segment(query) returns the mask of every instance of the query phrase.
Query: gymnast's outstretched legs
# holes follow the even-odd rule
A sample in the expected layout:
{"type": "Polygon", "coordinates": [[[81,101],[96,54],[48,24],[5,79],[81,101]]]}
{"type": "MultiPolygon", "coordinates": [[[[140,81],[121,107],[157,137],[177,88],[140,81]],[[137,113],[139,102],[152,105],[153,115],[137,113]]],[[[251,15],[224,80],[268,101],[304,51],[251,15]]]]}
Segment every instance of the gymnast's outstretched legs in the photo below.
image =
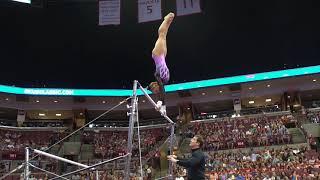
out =
{"type": "Polygon", "coordinates": [[[165,58],[167,54],[167,48],[166,39],[168,31],[169,28],[174,18],[174,13],[169,13],[169,14],[165,16],[163,21],[158,30],[158,38],[152,51],[152,57],[154,60],[156,66],[156,70],[154,75],[156,79],[156,82],[152,82],[149,86],[152,92],[158,95],[159,100],[157,104],[158,104],[158,108],[165,113],[165,103],[164,99],[165,93],[164,84],[168,83],[169,79],[170,79],[170,75],[168,67],[167,67],[165,58]]]}
{"type": "Polygon", "coordinates": [[[165,16],[163,21],[158,30],[158,38],[156,42],[153,50],[152,51],[152,55],[155,56],[159,56],[164,55],[162,56],[166,57],[167,51],[166,39],[168,31],[169,28],[174,18],[174,13],[169,13],[169,14],[165,16]]]}

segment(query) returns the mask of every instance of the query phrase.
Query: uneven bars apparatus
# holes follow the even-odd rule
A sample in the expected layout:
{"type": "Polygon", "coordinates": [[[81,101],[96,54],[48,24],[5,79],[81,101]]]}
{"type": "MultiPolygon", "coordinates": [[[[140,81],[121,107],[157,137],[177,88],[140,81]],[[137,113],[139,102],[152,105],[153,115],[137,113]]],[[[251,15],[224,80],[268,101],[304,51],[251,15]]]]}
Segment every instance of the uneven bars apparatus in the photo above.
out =
{"type": "MultiPolygon", "coordinates": [[[[133,135],[134,123],[138,121],[138,109],[137,102],[138,104],[137,95],[137,89],[138,83],[140,89],[150,102],[161,115],[169,122],[171,126],[170,145],[170,154],[174,153],[173,152],[174,130],[175,123],[163,112],[159,109],[157,105],[137,80],[135,80],[133,86],[133,94],[132,96],[130,117],[128,131],[128,136],[127,155],[121,156],[102,162],[89,166],[76,162],[57,156],[38,150],[34,149],[26,148],[25,155],[26,160],[25,169],[25,180],[29,180],[29,166],[33,166],[29,164],[29,160],[30,150],[41,155],[47,156],[51,158],[79,166],[84,168],[59,176],[53,173],[52,174],[58,177],[49,179],[51,180],[71,175],[88,169],[92,169],[96,167],[118,159],[126,157],[127,158],[126,162],[125,171],[125,180],[129,180],[130,176],[130,164],[132,152],[133,140],[133,135]]],[[[169,165],[169,172],[167,178],[172,179],[173,177],[173,166],[172,161],[169,165]]],[[[97,175],[96,174],[96,179],[98,180],[98,171],[96,171],[97,175]]],[[[140,175],[143,176],[143,174],[140,175]]]]}

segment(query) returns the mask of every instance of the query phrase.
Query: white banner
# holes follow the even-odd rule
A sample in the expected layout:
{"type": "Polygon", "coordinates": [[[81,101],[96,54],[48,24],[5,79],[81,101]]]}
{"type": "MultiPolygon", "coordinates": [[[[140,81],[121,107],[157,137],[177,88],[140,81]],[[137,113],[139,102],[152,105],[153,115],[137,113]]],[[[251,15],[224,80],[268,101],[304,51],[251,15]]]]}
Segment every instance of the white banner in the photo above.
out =
{"type": "Polygon", "coordinates": [[[119,25],[120,23],[120,0],[103,0],[99,1],[99,25],[119,25]]]}
{"type": "Polygon", "coordinates": [[[162,19],[161,6],[161,0],[138,0],[138,21],[139,23],[144,22],[152,21],[162,19]]]}
{"type": "Polygon", "coordinates": [[[27,113],[23,110],[18,110],[17,119],[17,126],[20,127],[21,127],[25,120],[26,114],[27,113]]]}
{"type": "Polygon", "coordinates": [[[201,11],[200,4],[200,0],[176,0],[177,15],[179,16],[191,14],[198,13],[202,12],[201,11]]]}
{"type": "Polygon", "coordinates": [[[241,99],[239,98],[237,98],[233,100],[234,108],[234,110],[238,113],[240,113],[241,109],[241,99]]]}

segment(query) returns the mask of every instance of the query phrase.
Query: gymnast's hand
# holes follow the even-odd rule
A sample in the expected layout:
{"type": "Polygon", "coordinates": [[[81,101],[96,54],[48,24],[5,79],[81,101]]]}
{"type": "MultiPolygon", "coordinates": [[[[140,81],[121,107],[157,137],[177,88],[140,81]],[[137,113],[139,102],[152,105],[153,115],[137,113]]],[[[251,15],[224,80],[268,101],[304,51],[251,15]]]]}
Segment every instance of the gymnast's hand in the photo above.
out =
{"type": "Polygon", "coordinates": [[[172,157],[176,159],[177,159],[177,156],[175,155],[169,155],[166,157],[172,157]]]}
{"type": "Polygon", "coordinates": [[[178,157],[174,155],[168,155],[167,158],[169,161],[176,163],[178,160],[176,158],[178,157]]]}

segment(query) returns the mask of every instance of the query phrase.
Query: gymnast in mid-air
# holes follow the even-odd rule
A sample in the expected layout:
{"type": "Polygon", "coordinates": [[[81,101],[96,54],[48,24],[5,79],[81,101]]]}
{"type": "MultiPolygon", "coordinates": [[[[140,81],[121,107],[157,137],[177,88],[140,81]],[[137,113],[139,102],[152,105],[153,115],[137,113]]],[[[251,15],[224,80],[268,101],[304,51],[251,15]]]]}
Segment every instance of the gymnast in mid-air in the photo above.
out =
{"type": "Polygon", "coordinates": [[[167,49],[166,38],[168,30],[175,16],[174,13],[169,13],[169,14],[165,16],[163,21],[158,30],[158,38],[152,51],[152,57],[154,60],[156,68],[154,75],[156,79],[156,81],[155,82],[151,82],[149,86],[150,89],[153,93],[158,95],[157,107],[160,112],[162,113],[166,113],[165,104],[165,92],[164,85],[168,83],[170,76],[169,70],[166,64],[166,62],[165,58],[167,54],[167,49]]]}

